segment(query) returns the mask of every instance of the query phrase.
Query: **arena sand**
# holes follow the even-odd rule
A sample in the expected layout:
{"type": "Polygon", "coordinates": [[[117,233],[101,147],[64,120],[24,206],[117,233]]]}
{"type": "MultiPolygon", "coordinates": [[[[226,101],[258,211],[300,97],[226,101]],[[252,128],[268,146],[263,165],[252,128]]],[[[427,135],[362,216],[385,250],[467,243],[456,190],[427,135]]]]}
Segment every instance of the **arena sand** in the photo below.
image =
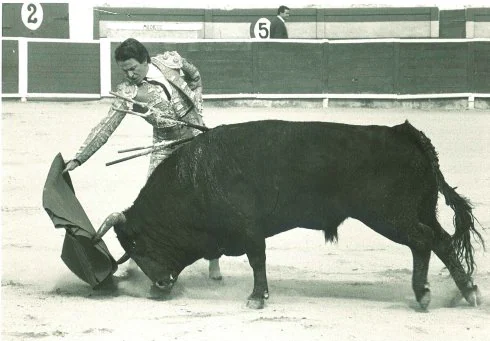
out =
{"type": "MultiPolygon", "coordinates": [[[[267,239],[267,267],[271,295],[264,310],[250,310],[244,305],[253,285],[252,272],[246,257],[222,257],[221,262],[223,281],[208,280],[207,261],[201,260],[183,270],[169,300],[159,301],[149,299],[150,282],[141,272],[128,281],[119,281],[117,290],[95,291],[69,271],[60,258],[64,232],[54,228],[41,203],[42,190],[51,161],[60,151],[66,160],[72,157],[90,130],[107,111],[110,104],[104,100],[80,102],[29,102],[7,101],[2,104],[2,340],[326,340],[446,340],[487,340],[490,334],[490,259],[480,246],[475,245],[478,268],[474,277],[482,292],[484,304],[476,308],[468,306],[466,302],[454,300],[457,290],[446,269],[434,254],[431,260],[429,276],[432,292],[432,301],[428,312],[419,311],[411,287],[412,258],[409,249],[381,237],[358,221],[348,220],[339,229],[339,243],[326,245],[321,232],[298,229],[267,239]]],[[[208,126],[269,118],[292,120],[315,120],[362,124],[396,125],[407,119],[430,137],[439,154],[441,168],[449,184],[473,201],[476,215],[483,227],[490,227],[490,111],[431,111],[375,109],[228,108],[205,108],[205,121],[208,126]]],[[[107,167],[104,163],[121,157],[116,150],[151,144],[151,127],[140,118],[128,116],[106,145],[84,165],[71,173],[76,193],[94,226],[98,226],[109,213],[122,210],[131,204],[145,181],[148,156],[107,167]]],[[[452,233],[452,211],[439,199],[439,219],[448,232],[452,233]]],[[[116,259],[123,253],[112,231],[104,239],[116,259]]],[[[488,242],[488,230],[482,233],[488,242]]]]}

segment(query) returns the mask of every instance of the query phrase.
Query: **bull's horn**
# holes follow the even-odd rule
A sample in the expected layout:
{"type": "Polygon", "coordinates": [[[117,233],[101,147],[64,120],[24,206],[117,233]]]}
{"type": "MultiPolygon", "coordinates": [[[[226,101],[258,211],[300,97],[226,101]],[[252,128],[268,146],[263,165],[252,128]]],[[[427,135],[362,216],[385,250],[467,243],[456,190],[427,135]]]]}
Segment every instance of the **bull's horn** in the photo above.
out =
{"type": "Polygon", "coordinates": [[[126,252],[116,263],[119,265],[124,263],[131,258],[130,257],[130,256],[128,252],[126,252]]]}
{"type": "Polygon", "coordinates": [[[105,234],[114,226],[118,224],[125,223],[126,219],[123,213],[119,212],[115,212],[115,213],[110,214],[105,220],[100,227],[93,238],[93,241],[96,242],[100,241],[105,234]]]}

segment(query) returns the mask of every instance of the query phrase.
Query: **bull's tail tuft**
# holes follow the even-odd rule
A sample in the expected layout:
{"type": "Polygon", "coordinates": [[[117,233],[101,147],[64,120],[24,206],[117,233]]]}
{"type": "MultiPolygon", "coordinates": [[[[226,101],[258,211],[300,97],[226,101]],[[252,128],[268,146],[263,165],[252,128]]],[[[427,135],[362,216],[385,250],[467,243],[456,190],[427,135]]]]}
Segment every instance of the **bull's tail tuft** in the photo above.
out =
{"type": "Polygon", "coordinates": [[[452,242],[458,258],[460,262],[466,265],[467,272],[470,276],[475,269],[474,252],[474,248],[471,242],[472,237],[485,248],[485,244],[481,235],[475,227],[475,221],[477,221],[472,212],[472,205],[468,199],[458,194],[454,188],[449,186],[440,170],[438,157],[435,148],[428,137],[421,131],[418,130],[407,121],[402,126],[404,131],[405,130],[415,139],[430,161],[439,191],[445,198],[446,205],[450,206],[454,213],[453,223],[455,231],[452,237],[452,242]]]}
{"type": "Polygon", "coordinates": [[[484,239],[475,227],[475,221],[477,221],[472,212],[473,207],[470,201],[466,198],[458,194],[454,188],[450,187],[442,177],[442,188],[439,188],[440,192],[444,195],[446,203],[454,211],[453,224],[455,227],[455,231],[452,237],[452,243],[456,251],[458,259],[466,264],[468,274],[471,275],[475,269],[474,254],[474,248],[471,242],[471,236],[485,248],[484,239]]]}

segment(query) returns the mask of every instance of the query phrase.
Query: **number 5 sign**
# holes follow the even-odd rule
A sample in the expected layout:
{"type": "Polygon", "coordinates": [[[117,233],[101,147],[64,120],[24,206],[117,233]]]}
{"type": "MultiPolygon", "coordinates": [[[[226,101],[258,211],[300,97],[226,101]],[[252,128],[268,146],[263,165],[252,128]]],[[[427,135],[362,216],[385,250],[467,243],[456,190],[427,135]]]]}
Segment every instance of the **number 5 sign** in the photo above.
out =
{"type": "Polygon", "coordinates": [[[263,39],[269,39],[270,37],[270,27],[271,23],[269,19],[261,17],[250,25],[250,35],[252,38],[263,39]]]}
{"type": "Polygon", "coordinates": [[[23,3],[21,10],[21,16],[23,24],[29,29],[34,31],[38,29],[41,25],[43,20],[43,11],[42,6],[38,3],[23,3]]]}

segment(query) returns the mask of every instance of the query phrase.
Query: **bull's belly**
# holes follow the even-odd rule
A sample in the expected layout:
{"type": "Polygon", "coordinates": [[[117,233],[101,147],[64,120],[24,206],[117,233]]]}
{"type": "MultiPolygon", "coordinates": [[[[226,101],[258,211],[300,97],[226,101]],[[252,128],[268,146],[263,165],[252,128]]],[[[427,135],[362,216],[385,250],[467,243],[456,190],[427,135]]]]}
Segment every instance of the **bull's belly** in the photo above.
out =
{"type": "Polygon", "coordinates": [[[223,255],[230,256],[241,256],[245,254],[246,253],[244,248],[243,247],[241,248],[232,248],[224,249],[223,251],[223,255]]]}
{"type": "MultiPolygon", "coordinates": [[[[264,236],[264,238],[268,238],[281,233],[297,228],[303,228],[315,230],[324,230],[324,224],[302,221],[304,222],[299,222],[292,224],[288,224],[276,225],[272,224],[264,226],[261,232],[255,235],[256,237],[260,235],[264,236]]],[[[233,238],[228,238],[224,241],[219,242],[219,252],[224,255],[229,256],[240,256],[246,254],[246,242],[243,236],[238,236],[238,235],[233,238]]]]}

